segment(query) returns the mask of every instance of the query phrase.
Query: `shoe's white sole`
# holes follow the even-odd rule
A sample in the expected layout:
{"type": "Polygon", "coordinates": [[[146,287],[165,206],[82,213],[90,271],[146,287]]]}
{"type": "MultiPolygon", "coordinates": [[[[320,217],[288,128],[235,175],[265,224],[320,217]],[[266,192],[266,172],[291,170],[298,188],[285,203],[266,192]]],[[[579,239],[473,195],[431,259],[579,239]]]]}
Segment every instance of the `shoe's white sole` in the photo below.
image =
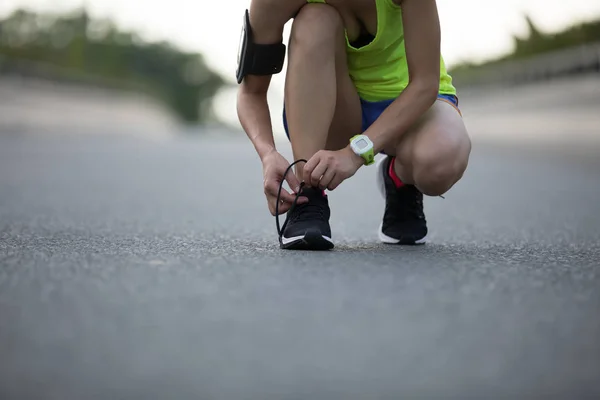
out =
{"type": "Polygon", "coordinates": [[[306,231],[304,235],[300,235],[292,237],[281,237],[280,247],[283,249],[294,250],[329,250],[334,247],[334,243],[330,237],[322,235],[320,231],[316,229],[306,231]]]}
{"type": "MultiPolygon", "coordinates": [[[[384,201],[386,197],[385,187],[385,183],[383,177],[383,169],[386,162],[389,156],[385,156],[380,158],[376,163],[377,171],[376,184],[379,191],[384,201]]],[[[392,238],[384,234],[382,230],[382,222],[378,229],[378,237],[381,242],[388,244],[396,244],[400,243],[400,240],[392,238]]],[[[427,243],[428,237],[427,235],[424,237],[414,242],[415,245],[418,245],[427,243]]]]}
{"type": "MultiPolygon", "coordinates": [[[[302,236],[288,237],[290,238],[282,237],[282,239],[281,239],[283,244],[286,245],[295,242],[305,239],[305,236],[307,235],[300,235],[302,236]]],[[[333,240],[327,236],[321,235],[321,237],[329,242],[333,243],[333,240]]]]}
{"type": "MultiPolygon", "coordinates": [[[[392,238],[384,234],[382,230],[382,224],[380,224],[378,230],[378,237],[380,241],[386,244],[399,244],[400,240],[392,238]]],[[[415,246],[416,245],[426,244],[428,240],[428,236],[427,235],[424,237],[414,242],[415,246]]]]}

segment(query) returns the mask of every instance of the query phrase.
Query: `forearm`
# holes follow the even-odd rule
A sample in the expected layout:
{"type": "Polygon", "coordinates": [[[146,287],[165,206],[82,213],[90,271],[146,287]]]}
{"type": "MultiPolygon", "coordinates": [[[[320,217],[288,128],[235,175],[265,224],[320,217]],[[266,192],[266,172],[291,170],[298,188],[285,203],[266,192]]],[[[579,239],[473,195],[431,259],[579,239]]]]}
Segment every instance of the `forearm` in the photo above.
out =
{"type": "Polygon", "coordinates": [[[395,145],[410,128],[434,103],[438,95],[440,78],[440,24],[435,0],[402,0],[403,29],[408,70],[411,80],[403,92],[381,115],[366,133],[374,144],[374,151],[377,152],[395,145]]]}
{"type": "MultiPolygon", "coordinates": [[[[271,75],[255,75],[248,73],[244,78],[239,89],[237,103],[238,118],[244,130],[252,142],[261,160],[275,149],[272,126],[267,98],[267,94],[271,79],[271,75]]],[[[280,43],[283,38],[283,30],[284,26],[303,4],[302,0],[287,1],[275,0],[251,0],[249,14],[253,43],[258,44],[273,44],[280,43]]]]}
{"type": "Polygon", "coordinates": [[[275,149],[275,145],[273,135],[270,114],[266,94],[262,93],[246,92],[242,90],[238,93],[237,110],[239,120],[244,130],[254,146],[261,160],[268,154],[275,149]]]}
{"type": "Polygon", "coordinates": [[[408,85],[402,93],[379,117],[364,134],[370,138],[374,145],[374,150],[376,154],[393,144],[399,141],[408,130],[434,103],[438,94],[438,84],[434,85],[426,82],[414,81],[408,85]]]}

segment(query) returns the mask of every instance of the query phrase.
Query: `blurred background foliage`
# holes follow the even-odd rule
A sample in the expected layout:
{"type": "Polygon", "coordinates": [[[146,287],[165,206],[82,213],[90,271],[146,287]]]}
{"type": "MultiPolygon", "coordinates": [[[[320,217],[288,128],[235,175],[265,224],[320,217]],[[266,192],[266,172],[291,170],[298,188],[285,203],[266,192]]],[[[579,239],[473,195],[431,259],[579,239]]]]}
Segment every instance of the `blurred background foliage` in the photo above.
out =
{"type": "MultiPolygon", "coordinates": [[[[44,14],[23,10],[17,10],[0,21],[0,74],[14,74],[46,78],[62,81],[88,84],[124,90],[140,91],[159,99],[184,123],[203,123],[211,118],[212,100],[219,90],[230,83],[222,76],[208,67],[201,54],[184,52],[167,42],[147,43],[135,33],[123,31],[109,20],[91,18],[84,8],[62,15],[44,14]]],[[[600,20],[576,24],[560,32],[548,33],[541,32],[530,18],[525,16],[530,31],[526,38],[514,37],[514,48],[512,52],[496,59],[479,63],[465,62],[450,68],[451,73],[469,74],[483,67],[506,61],[517,60],[560,49],[600,41],[600,20]]]]}
{"type": "Polygon", "coordinates": [[[456,65],[449,71],[452,73],[463,73],[500,63],[510,61],[518,61],[538,55],[581,45],[600,42],[600,20],[577,23],[561,31],[555,32],[545,33],[541,31],[530,17],[526,15],[525,18],[528,28],[528,33],[526,37],[513,36],[513,51],[500,57],[479,63],[475,63],[467,61],[456,65]]]}
{"type": "Polygon", "coordinates": [[[160,99],[185,123],[202,123],[210,117],[211,99],[225,83],[223,77],[208,68],[200,54],[182,52],[167,42],[147,43],[134,33],[121,30],[110,21],[91,19],[86,10],[77,10],[64,15],[41,14],[23,10],[18,10],[0,21],[0,73],[12,73],[37,76],[70,82],[82,83],[123,90],[141,91],[160,99]]]}

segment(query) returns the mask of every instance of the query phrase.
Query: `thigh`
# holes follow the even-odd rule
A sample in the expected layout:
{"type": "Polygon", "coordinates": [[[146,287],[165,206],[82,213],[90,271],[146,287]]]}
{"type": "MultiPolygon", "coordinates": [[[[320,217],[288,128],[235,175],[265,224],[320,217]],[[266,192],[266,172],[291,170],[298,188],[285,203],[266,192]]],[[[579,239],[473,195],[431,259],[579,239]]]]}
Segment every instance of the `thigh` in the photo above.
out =
{"type": "Polygon", "coordinates": [[[327,150],[338,150],[347,146],[350,138],[362,132],[362,115],[361,102],[354,85],[350,77],[347,66],[345,49],[345,36],[341,45],[341,49],[336,56],[336,71],[337,87],[336,106],[333,118],[330,127],[326,144],[327,150]]]}

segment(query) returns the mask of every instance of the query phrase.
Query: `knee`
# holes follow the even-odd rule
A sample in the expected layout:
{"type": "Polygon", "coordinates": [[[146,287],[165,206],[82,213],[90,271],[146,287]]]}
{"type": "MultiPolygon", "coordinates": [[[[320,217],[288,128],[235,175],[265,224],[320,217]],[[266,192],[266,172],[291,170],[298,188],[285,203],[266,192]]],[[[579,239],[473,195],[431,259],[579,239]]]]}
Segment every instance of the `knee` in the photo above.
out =
{"type": "Polygon", "coordinates": [[[468,138],[464,141],[458,141],[455,143],[446,143],[432,148],[416,149],[413,155],[413,177],[415,184],[425,195],[432,196],[439,196],[444,194],[458,182],[462,177],[468,165],[468,161],[471,147],[470,141],[468,138]]]}
{"type": "Polygon", "coordinates": [[[323,4],[308,4],[303,6],[295,18],[292,27],[290,35],[290,49],[305,51],[321,50],[324,48],[330,48],[334,45],[338,35],[343,31],[343,22],[339,13],[333,7],[323,4]]]}

